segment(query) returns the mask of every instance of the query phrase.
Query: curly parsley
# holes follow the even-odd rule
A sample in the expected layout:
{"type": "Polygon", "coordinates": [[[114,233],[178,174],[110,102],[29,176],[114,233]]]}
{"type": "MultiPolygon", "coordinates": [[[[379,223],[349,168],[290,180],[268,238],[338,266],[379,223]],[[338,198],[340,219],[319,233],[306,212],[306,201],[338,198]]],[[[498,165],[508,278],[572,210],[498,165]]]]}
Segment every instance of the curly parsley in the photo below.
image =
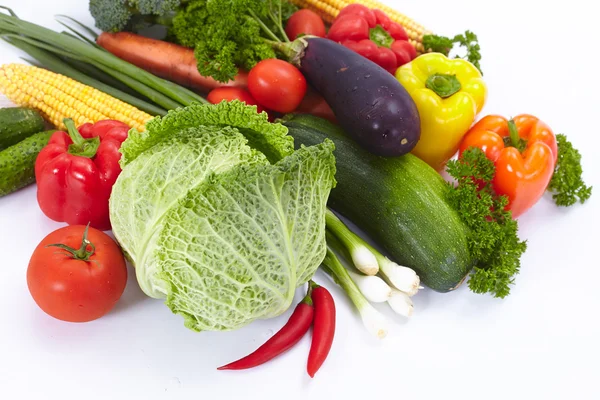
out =
{"type": "Polygon", "coordinates": [[[510,294],[510,285],[514,284],[514,277],[519,273],[521,256],[526,250],[526,242],[519,239],[517,235],[518,227],[517,221],[512,218],[511,212],[505,209],[509,199],[505,196],[499,196],[494,192],[491,182],[495,173],[495,166],[480,148],[471,148],[463,153],[459,160],[452,160],[448,163],[447,172],[456,179],[457,184],[448,183],[448,201],[458,212],[462,220],[469,229],[468,242],[470,254],[476,262],[468,283],[470,289],[476,293],[491,293],[494,297],[503,298],[510,294]]]}
{"type": "Polygon", "coordinates": [[[457,35],[451,38],[435,35],[423,35],[423,45],[425,49],[434,52],[438,52],[448,56],[456,43],[463,47],[467,48],[465,57],[456,56],[455,58],[465,58],[475,66],[481,73],[480,59],[481,61],[480,44],[479,46],[477,35],[468,30],[463,34],[457,35]]]}
{"type": "Polygon", "coordinates": [[[553,194],[553,199],[558,206],[570,206],[574,204],[578,201],[583,204],[591,195],[592,187],[586,186],[582,178],[581,155],[578,150],[573,147],[564,134],[556,134],[558,149],[558,155],[557,164],[552,178],[548,188],[553,194]]]}

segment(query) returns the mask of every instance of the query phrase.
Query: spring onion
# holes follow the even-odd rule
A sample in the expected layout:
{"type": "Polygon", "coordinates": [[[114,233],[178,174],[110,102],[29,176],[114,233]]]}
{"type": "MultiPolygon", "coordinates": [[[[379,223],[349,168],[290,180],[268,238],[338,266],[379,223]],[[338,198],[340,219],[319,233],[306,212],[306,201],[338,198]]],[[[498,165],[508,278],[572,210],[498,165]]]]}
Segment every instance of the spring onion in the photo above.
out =
{"type": "Polygon", "coordinates": [[[386,302],[392,294],[392,289],[384,280],[377,276],[368,276],[353,272],[354,271],[348,271],[350,276],[366,299],[374,303],[379,303],[386,302]]]}
{"type": "Polygon", "coordinates": [[[396,290],[392,290],[390,297],[387,300],[387,302],[394,312],[401,315],[406,317],[410,317],[413,313],[413,309],[414,309],[412,300],[406,293],[396,290]]]}

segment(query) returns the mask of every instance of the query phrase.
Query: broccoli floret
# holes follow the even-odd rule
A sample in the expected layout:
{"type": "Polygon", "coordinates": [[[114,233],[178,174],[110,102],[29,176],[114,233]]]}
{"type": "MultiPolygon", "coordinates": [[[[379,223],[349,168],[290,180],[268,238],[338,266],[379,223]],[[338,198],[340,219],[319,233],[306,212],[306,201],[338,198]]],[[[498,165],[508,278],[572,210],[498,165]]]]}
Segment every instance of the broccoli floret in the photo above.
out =
{"type": "Polygon", "coordinates": [[[163,24],[171,19],[173,15],[187,0],[90,0],[89,5],[89,9],[91,14],[95,20],[96,27],[107,32],[132,31],[136,32],[140,29],[156,24],[163,24]]]}

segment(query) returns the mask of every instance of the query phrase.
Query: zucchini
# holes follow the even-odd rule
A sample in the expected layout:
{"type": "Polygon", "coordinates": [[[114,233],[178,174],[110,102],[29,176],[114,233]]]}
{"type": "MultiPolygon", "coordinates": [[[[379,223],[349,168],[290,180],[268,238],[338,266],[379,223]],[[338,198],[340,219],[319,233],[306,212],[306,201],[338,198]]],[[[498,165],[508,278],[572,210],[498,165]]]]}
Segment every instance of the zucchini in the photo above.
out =
{"type": "Polygon", "coordinates": [[[8,148],[0,151],[0,197],[9,194],[35,182],[35,161],[40,151],[45,147],[54,131],[53,130],[35,134],[8,148]]]}
{"type": "Polygon", "coordinates": [[[415,269],[422,283],[438,292],[448,292],[454,290],[463,282],[473,266],[467,243],[468,230],[457,213],[446,201],[447,185],[442,177],[426,163],[410,153],[399,157],[384,157],[375,155],[363,149],[337,126],[326,120],[308,115],[293,115],[285,118],[284,122],[295,141],[295,147],[315,145],[328,138],[334,142],[337,168],[336,177],[337,185],[331,192],[328,205],[335,211],[346,217],[371,238],[397,263],[415,269]]]}
{"type": "Polygon", "coordinates": [[[36,133],[41,132],[44,128],[44,120],[40,114],[35,110],[28,108],[16,107],[10,108],[0,108],[0,151],[20,142],[26,138],[36,133]]]}

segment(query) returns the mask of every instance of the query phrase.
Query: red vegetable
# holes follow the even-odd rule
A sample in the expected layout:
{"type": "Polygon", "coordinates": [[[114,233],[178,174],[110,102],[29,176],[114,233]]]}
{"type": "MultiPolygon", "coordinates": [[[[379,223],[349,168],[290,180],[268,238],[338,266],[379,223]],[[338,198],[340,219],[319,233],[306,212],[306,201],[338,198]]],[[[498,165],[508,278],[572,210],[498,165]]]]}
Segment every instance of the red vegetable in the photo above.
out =
{"type": "Polygon", "coordinates": [[[313,377],[327,358],[333,342],[335,332],[336,320],[336,310],[333,298],[328,290],[311,281],[312,292],[311,296],[313,301],[314,311],[313,336],[307,364],[307,371],[310,376],[313,377]]]}
{"type": "Polygon", "coordinates": [[[259,62],[250,72],[248,78],[248,89],[253,97],[262,105],[268,109],[282,113],[289,113],[295,110],[301,103],[306,93],[307,88],[307,84],[306,80],[300,71],[293,65],[285,61],[277,59],[266,59],[259,62]]]}
{"type": "Polygon", "coordinates": [[[107,230],[111,228],[109,217],[109,199],[113,185],[121,171],[119,163],[121,155],[119,148],[128,135],[129,126],[119,121],[107,120],[93,124],[87,123],[81,126],[78,131],[71,119],[64,119],[69,132],[57,131],[52,135],[46,147],[41,151],[36,160],[35,171],[37,186],[37,199],[42,212],[51,219],[71,225],[89,225],[100,230],[107,230]]]}
{"type": "Polygon", "coordinates": [[[310,294],[307,294],[305,298],[298,304],[285,326],[280,329],[277,333],[255,351],[247,356],[224,366],[218,368],[218,370],[238,370],[251,368],[263,364],[288,350],[296,344],[306,333],[310,327],[313,320],[313,308],[310,294]]]}
{"type": "Polygon", "coordinates": [[[211,104],[217,104],[224,100],[228,101],[237,100],[244,102],[248,105],[256,105],[258,114],[259,113],[266,110],[262,107],[252,96],[249,91],[243,88],[229,87],[223,87],[214,89],[208,94],[207,99],[211,104]]]}
{"type": "Polygon", "coordinates": [[[307,9],[301,9],[296,12],[289,18],[285,28],[285,31],[290,40],[294,40],[301,34],[323,37],[326,37],[326,30],[324,22],[319,15],[312,11],[307,9]]]}
{"type": "Polygon", "coordinates": [[[326,38],[340,43],[376,63],[393,74],[401,66],[413,60],[417,55],[415,48],[408,41],[408,35],[401,25],[391,21],[385,13],[377,9],[371,9],[361,4],[351,4],[342,9],[332,24],[326,38]]]}
{"type": "Polygon", "coordinates": [[[309,85],[305,96],[301,103],[295,111],[296,113],[305,114],[310,114],[322,118],[329,120],[331,122],[336,123],[336,118],[331,108],[322,96],[312,88],[309,85]]]}
{"type": "Polygon", "coordinates": [[[103,232],[85,226],[80,225],[63,227],[51,233],[42,240],[33,253],[27,271],[27,282],[28,288],[35,302],[44,312],[53,317],[67,322],[85,322],[97,319],[109,312],[120,298],[126,286],[127,278],[127,270],[124,257],[115,241],[103,232]]]}
{"type": "Polygon", "coordinates": [[[150,38],[128,32],[109,33],[103,32],[97,39],[96,43],[114,55],[160,77],[206,93],[217,87],[245,87],[247,83],[247,73],[241,70],[233,81],[222,83],[208,77],[201,76],[198,71],[193,49],[164,41],[150,38]]]}

